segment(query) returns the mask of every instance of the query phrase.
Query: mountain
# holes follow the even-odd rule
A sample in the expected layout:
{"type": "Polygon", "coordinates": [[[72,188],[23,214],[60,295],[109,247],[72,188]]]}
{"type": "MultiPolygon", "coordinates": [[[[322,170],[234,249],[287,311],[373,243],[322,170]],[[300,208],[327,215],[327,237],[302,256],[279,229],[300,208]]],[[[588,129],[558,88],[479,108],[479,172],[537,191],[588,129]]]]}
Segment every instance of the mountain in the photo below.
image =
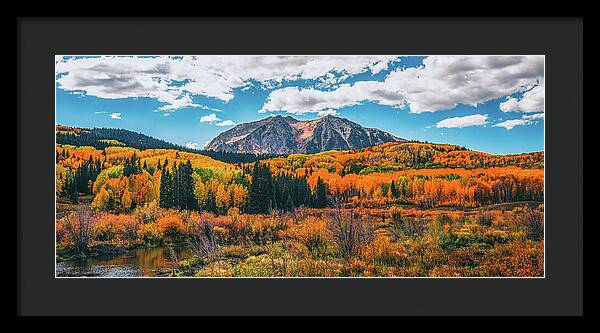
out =
{"type": "Polygon", "coordinates": [[[208,150],[201,150],[189,148],[158,139],[136,132],[123,129],[105,128],[82,128],[56,125],[56,144],[79,146],[90,146],[98,149],[102,149],[113,146],[130,147],[142,150],[147,149],[170,149],[201,154],[223,162],[232,163],[247,163],[278,156],[271,154],[237,153],[208,150]]]}
{"type": "Polygon", "coordinates": [[[302,153],[316,153],[329,150],[348,150],[359,149],[388,142],[403,142],[408,141],[381,130],[365,127],[346,119],[329,115],[315,120],[301,121],[289,116],[284,117],[279,115],[252,122],[238,125],[231,129],[220,134],[205,147],[206,150],[245,153],[281,154],[302,153]]]}

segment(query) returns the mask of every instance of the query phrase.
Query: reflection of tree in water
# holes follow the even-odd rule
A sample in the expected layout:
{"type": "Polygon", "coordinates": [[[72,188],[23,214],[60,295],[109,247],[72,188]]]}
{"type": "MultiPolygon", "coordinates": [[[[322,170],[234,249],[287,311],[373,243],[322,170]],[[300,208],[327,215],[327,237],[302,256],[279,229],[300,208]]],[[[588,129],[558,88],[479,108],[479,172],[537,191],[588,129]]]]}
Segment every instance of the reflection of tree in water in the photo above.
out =
{"type": "MultiPolygon", "coordinates": [[[[156,248],[146,248],[136,249],[122,255],[114,257],[90,257],[83,260],[78,260],[65,262],[58,265],[63,275],[68,275],[81,276],[85,275],[96,276],[156,276],[155,270],[163,268],[172,268],[173,264],[169,261],[168,247],[158,247],[156,248]]],[[[178,260],[183,260],[190,257],[191,252],[188,248],[182,247],[174,247],[178,260]]]]}
{"type": "MultiPolygon", "coordinates": [[[[137,249],[135,259],[136,265],[139,270],[141,275],[154,275],[154,270],[162,268],[172,268],[174,264],[169,259],[168,248],[164,247],[158,248],[137,249]]],[[[174,247],[174,250],[178,259],[181,260],[185,259],[189,256],[190,252],[188,249],[180,247],[174,247]]]]}

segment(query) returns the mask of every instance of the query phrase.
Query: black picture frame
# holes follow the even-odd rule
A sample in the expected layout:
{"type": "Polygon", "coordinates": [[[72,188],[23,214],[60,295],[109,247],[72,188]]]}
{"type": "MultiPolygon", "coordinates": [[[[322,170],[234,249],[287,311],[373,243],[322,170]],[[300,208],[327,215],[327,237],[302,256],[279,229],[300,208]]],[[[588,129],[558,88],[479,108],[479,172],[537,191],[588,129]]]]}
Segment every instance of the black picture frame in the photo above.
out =
{"type": "Polygon", "coordinates": [[[579,315],[583,313],[583,18],[541,19],[515,18],[510,19],[372,18],[368,19],[298,18],[245,19],[235,18],[81,18],[75,19],[17,18],[18,171],[17,228],[17,313],[23,315],[579,315]],[[545,176],[546,180],[546,277],[541,279],[426,279],[337,279],[333,278],[283,279],[56,279],[54,248],[54,58],[54,54],[398,54],[546,54],[545,176]]]}

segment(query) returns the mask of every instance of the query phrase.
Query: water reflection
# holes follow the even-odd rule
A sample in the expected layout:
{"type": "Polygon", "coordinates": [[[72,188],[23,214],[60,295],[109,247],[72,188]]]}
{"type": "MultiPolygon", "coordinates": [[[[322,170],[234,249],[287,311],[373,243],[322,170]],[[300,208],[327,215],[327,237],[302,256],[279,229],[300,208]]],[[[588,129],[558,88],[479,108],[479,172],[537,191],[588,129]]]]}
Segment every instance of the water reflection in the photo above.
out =
{"type": "MultiPolygon", "coordinates": [[[[57,276],[77,276],[110,277],[156,276],[158,270],[172,267],[168,248],[164,247],[146,248],[132,250],[125,254],[117,256],[99,256],[78,260],[61,262],[56,264],[56,270],[57,276]]],[[[174,248],[178,260],[186,259],[191,255],[191,251],[187,248],[183,247],[174,248]]]]}

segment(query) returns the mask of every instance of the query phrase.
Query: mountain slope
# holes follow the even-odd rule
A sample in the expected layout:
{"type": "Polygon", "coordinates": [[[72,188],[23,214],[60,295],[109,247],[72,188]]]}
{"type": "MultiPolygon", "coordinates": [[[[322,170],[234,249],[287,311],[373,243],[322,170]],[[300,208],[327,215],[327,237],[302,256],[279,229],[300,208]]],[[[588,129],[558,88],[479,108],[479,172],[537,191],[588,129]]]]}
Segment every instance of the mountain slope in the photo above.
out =
{"type": "Polygon", "coordinates": [[[348,120],[330,115],[316,120],[300,121],[289,116],[283,117],[278,115],[253,122],[242,124],[220,134],[207,145],[205,149],[217,151],[247,153],[287,154],[294,153],[316,153],[329,150],[340,150],[359,149],[388,142],[402,142],[406,141],[382,130],[367,128],[348,120]]]}

